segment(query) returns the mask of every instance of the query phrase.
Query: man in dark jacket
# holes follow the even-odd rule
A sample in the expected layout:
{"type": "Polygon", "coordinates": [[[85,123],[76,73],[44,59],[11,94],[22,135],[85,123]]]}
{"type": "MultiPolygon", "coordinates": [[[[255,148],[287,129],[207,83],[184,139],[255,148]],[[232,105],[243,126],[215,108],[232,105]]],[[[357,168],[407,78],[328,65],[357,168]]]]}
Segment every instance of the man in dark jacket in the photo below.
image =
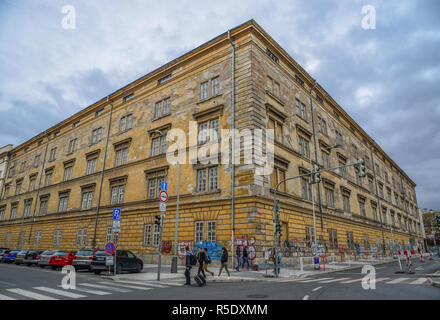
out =
{"type": "Polygon", "coordinates": [[[240,246],[238,246],[236,247],[236,251],[237,265],[236,270],[239,271],[240,265],[240,257],[241,255],[240,246]]]}
{"type": "Polygon", "coordinates": [[[206,256],[203,250],[199,246],[199,252],[197,256],[197,257],[199,264],[198,273],[196,274],[200,275],[200,273],[202,273],[205,279],[206,277],[206,275],[203,269],[203,264],[204,264],[206,260],[206,256]]]}
{"type": "Polygon", "coordinates": [[[246,245],[243,249],[242,269],[244,272],[244,267],[245,263],[247,263],[247,267],[249,270],[250,266],[248,256],[247,246],[246,245]]]}
{"type": "Polygon", "coordinates": [[[191,285],[191,280],[190,276],[191,276],[190,272],[192,267],[191,262],[191,254],[192,254],[189,248],[189,246],[186,246],[186,256],[185,267],[186,265],[185,273],[186,281],[185,285],[191,285]]]}
{"type": "Polygon", "coordinates": [[[226,248],[224,247],[222,247],[221,265],[221,266],[218,277],[220,277],[220,276],[224,267],[228,275],[228,280],[230,276],[230,273],[227,266],[228,258],[228,252],[226,248]]]}

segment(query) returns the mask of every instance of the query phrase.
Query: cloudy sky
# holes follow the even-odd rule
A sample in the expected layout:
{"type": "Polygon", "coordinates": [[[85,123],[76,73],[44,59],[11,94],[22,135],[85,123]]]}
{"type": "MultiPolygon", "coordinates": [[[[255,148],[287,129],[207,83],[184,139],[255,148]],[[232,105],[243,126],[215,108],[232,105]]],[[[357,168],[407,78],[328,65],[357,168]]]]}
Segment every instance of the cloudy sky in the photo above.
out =
{"type": "Polygon", "coordinates": [[[150,1],[132,0],[128,1],[20,0],[0,0],[0,146],[11,143],[16,146],[128,83],[210,39],[252,18],[256,20],[283,48],[289,52],[376,141],[417,184],[418,201],[421,208],[440,209],[440,0],[407,1],[344,0],[336,1],[299,0],[245,1],[150,1]],[[362,14],[362,7],[372,4],[376,11],[376,29],[365,30],[361,25],[366,13],[362,14]],[[74,6],[76,13],[76,29],[64,29],[61,24],[65,14],[61,11],[65,5],[74,6]]]}

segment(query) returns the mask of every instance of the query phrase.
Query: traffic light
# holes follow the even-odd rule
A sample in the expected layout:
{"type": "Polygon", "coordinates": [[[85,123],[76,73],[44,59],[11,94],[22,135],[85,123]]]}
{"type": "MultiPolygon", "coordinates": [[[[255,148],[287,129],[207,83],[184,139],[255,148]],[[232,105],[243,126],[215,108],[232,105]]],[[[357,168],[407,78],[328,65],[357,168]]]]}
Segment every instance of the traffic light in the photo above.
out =
{"type": "Polygon", "coordinates": [[[362,178],[366,176],[366,173],[365,160],[361,158],[358,158],[358,171],[359,169],[358,175],[361,179],[362,178]]]}
{"type": "Polygon", "coordinates": [[[321,180],[321,175],[319,171],[319,166],[317,165],[314,166],[314,171],[311,173],[309,183],[312,184],[319,183],[321,180]]]}
{"type": "Polygon", "coordinates": [[[159,226],[160,228],[161,224],[161,217],[160,215],[156,215],[155,218],[155,224],[159,226]]]}
{"type": "Polygon", "coordinates": [[[280,238],[282,233],[281,230],[281,225],[280,224],[276,224],[276,231],[279,235],[280,238]]]}

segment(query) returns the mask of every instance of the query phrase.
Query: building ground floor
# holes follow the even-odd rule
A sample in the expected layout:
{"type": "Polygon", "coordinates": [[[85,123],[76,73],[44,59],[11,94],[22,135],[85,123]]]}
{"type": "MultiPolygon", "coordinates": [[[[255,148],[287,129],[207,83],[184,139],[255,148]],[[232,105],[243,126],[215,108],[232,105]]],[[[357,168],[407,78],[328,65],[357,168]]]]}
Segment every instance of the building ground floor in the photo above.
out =
{"type": "MultiPolygon", "coordinates": [[[[82,248],[91,248],[102,249],[107,241],[117,242],[118,248],[130,250],[143,259],[145,263],[155,263],[158,258],[158,251],[160,240],[160,229],[155,223],[155,216],[160,214],[158,202],[120,205],[122,213],[120,234],[112,233],[112,207],[101,207],[98,217],[94,211],[54,214],[0,222],[0,247],[27,249],[52,249],[75,250],[82,248]]],[[[177,243],[175,247],[176,215],[175,201],[169,201],[165,215],[162,243],[162,262],[169,263],[175,251],[183,264],[186,245],[194,249],[200,246],[207,248],[211,258],[215,261],[220,259],[222,247],[227,247],[230,257],[235,256],[236,246],[247,247],[250,263],[257,264],[264,262],[265,252],[271,250],[274,246],[273,199],[260,197],[241,197],[235,199],[234,222],[234,246],[232,246],[232,212],[230,199],[222,199],[203,201],[187,198],[181,199],[177,229],[177,243]]],[[[422,247],[424,242],[421,236],[397,230],[392,230],[389,226],[381,227],[379,223],[370,221],[341,212],[330,211],[325,208],[322,219],[320,213],[316,212],[317,249],[328,255],[345,255],[382,253],[384,244],[386,254],[390,254],[394,248],[422,247]]],[[[294,261],[297,257],[312,256],[313,229],[313,217],[311,205],[299,201],[280,202],[280,220],[282,233],[277,245],[283,257],[288,261],[294,261]]]]}

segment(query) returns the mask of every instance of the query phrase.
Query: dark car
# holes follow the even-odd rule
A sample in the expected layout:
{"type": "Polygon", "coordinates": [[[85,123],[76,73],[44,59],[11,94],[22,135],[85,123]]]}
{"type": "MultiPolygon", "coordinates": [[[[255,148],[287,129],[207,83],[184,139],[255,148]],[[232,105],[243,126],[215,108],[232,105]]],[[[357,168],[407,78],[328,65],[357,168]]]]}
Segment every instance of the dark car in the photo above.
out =
{"type": "Polygon", "coordinates": [[[49,265],[51,256],[57,252],[54,250],[47,250],[41,253],[37,264],[42,268],[49,265]]]}
{"type": "Polygon", "coordinates": [[[14,262],[17,255],[20,251],[21,250],[13,250],[11,251],[10,251],[8,255],[3,258],[3,261],[7,263],[12,263],[14,262]]]}
{"type": "Polygon", "coordinates": [[[30,250],[22,250],[18,252],[16,256],[15,261],[14,261],[16,265],[18,265],[24,263],[24,259],[26,255],[29,251],[30,250]]]}
{"type": "Polygon", "coordinates": [[[40,258],[40,254],[41,254],[45,251],[43,250],[29,250],[27,254],[25,255],[23,264],[24,263],[28,266],[30,266],[34,264],[37,265],[40,258]]]}
{"type": "Polygon", "coordinates": [[[11,250],[6,248],[1,248],[0,251],[0,262],[3,262],[3,258],[9,254],[11,250]]]}
{"type": "Polygon", "coordinates": [[[90,271],[91,269],[91,263],[93,258],[94,250],[90,249],[80,249],[76,254],[76,256],[75,256],[72,264],[76,270],[86,269],[90,271]]]}
{"type": "MultiPolygon", "coordinates": [[[[135,256],[133,253],[127,250],[117,250],[116,261],[117,266],[116,269],[116,273],[119,274],[123,271],[141,272],[143,268],[143,261],[135,256]]],[[[100,272],[108,270],[108,265],[106,265],[106,260],[113,257],[108,254],[104,251],[98,251],[94,253],[93,258],[91,264],[91,269],[95,274],[99,274],[100,272]]],[[[114,271],[113,266],[110,266],[110,271],[114,271]]]]}

